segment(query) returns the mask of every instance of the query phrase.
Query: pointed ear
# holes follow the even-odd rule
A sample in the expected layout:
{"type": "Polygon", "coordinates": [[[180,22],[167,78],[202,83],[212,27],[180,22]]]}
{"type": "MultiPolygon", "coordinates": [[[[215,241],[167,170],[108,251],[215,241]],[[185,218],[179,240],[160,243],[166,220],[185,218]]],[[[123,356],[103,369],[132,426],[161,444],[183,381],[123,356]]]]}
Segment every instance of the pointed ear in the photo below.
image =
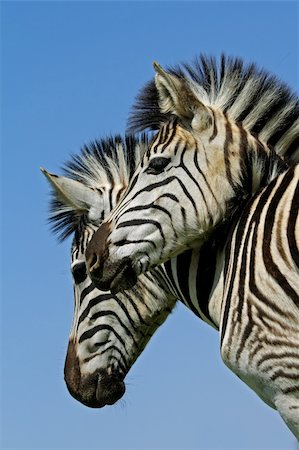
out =
{"type": "Polygon", "coordinates": [[[91,189],[80,182],[63,176],[58,176],[50,173],[43,168],[40,169],[49,182],[57,199],[62,203],[77,212],[88,212],[88,215],[91,220],[98,220],[101,216],[103,208],[103,203],[102,198],[98,191],[91,189]]]}
{"type": "Polygon", "coordinates": [[[155,82],[159,97],[159,105],[163,113],[170,113],[178,117],[183,120],[187,120],[194,130],[199,131],[206,129],[213,124],[213,118],[210,111],[196,96],[188,85],[186,81],[175,76],[167,72],[155,61],[153,65],[156,72],[155,82]]]}

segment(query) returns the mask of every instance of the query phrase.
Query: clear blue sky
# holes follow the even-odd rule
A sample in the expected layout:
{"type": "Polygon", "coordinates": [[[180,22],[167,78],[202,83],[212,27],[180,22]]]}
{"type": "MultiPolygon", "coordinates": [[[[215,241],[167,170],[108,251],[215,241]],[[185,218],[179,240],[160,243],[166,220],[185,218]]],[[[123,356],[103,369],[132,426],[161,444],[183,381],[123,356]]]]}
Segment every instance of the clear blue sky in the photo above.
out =
{"type": "Polygon", "coordinates": [[[296,444],[279,417],[225,367],[220,358],[217,333],[180,306],[153,339],[127,377],[127,392],[120,404],[100,410],[87,409],[69,396],[63,381],[63,366],[73,307],[72,289],[69,271],[70,240],[59,246],[47,227],[48,186],[39,170],[40,164],[51,171],[59,172],[61,164],[85,142],[111,133],[124,132],[128,111],[139,88],[153,76],[152,61],[156,60],[165,65],[191,60],[201,52],[218,55],[222,52],[255,61],[280,77],[294,89],[298,89],[298,2],[275,2],[171,2],[10,2],[1,2],[2,39],[1,92],[2,127],[1,136],[2,165],[2,312],[1,316],[2,346],[1,360],[2,376],[2,449],[150,449],[250,449],[254,450],[279,449],[295,450],[296,444]]]}

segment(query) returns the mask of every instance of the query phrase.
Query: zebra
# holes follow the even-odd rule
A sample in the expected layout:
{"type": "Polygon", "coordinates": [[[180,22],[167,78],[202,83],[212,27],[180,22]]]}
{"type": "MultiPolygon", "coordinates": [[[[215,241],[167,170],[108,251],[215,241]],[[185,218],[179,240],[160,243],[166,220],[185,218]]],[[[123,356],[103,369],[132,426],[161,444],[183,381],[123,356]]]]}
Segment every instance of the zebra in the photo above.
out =
{"type": "Polygon", "coordinates": [[[217,261],[209,302],[214,312],[214,319],[221,336],[221,356],[226,365],[259,395],[269,405],[277,410],[295,436],[299,438],[299,223],[298,213],[299,199],[298,130],[298,99],[291,95],[287,106],[273,94],[280,92],[276,81],[263,78],[263,89],[254,90],[257,80],[256,74],[251,80],[252,67],[242,81],[240,74],[230,77],[238,85],[233,96],[227,86],[229,75],[225,69],[234,67],[233,61],[222,59],[221,69],[218,73],[214,61],[203,59],[203,70],[197,77],[195,71],[186,65],[187,75],[181,69],[166,71],[154,62],[156,95],[148,87],[140,94],[134,126],[160,128],[149,145],[126,191],[117,205],[92,238],[86,250],[87,269],[95,285],[104,290],[112,287],[115,293],[134,286],[138,276],[178,255],[186,249],[200,248],[217,232],[221,229],[225,238],[225,246],[217,261]],[[198,82],[212,66],[206,85],[198,82]],[[147,113],[155,109],[159,111],[150,124],[147,113]]]}
{"type": "Polygon", "coordinates": [[[52,225],[52,231],[58,235],[60,243],[72,235],[71,267],[74,289],[74,315],[69,340],[64,372],[66,384],[71,395],[86,406],[97,408],[114,403],[122,397],[125,391],[124,378],[154,333],[172,312],[177,300],[181,300],[194,314],[216,328],[213,318],[213,312],[208,310],[208,299],[214,277],[219,238],[215,238],[200,250],[196,249],[188,251],[167,263],[140,277],[135,287],[122,293],[115,294],[101,291],[94,285],[87,272],[85,258],[86,247],[102,222],[117,203],[123,191],[128,185],[131,177],[148,145],[148,137],[144,135],[139,137],[127,136],[123,138],[119,136],[97,140],[82,149],[81,154],[73,156],[70,161],[65,164],[63,176],[55,175],[42,168],[42,172],[50,183],[52,194],[49,219],[52,225]],[[191,282],[186,285],[185,276],[190,269],[194,273],[191,282]],[[110,334],[109,341],[106,334],[110,334]]]}
{"type": "Polygon", "coordinates": [[[163,281],[163,273],[159,268],[141,277],[135,287],[127,292],[115,294],[100,291],[95,286],[86,272],[85,251],[88,243],[103,220],[117,203],[122,191],[126,186],[146,147],[146,137],[137,138],[117,136],[99,140],[83,147],[81,154],[73,156],[64,168],[64,176],[58,176],[41,169],[51,186],[52,198],[50,205],[50,221],[61,242],[72,234],[71,257],[71,269],[74,291],[74,311],[64,369],[65,382],[70,393],[74,398],[89,407],[98,408],[113,404],[125,394],[125,376],[154,333],[166,319],[174,307],[177,299],[173,292],[163,281]]]}

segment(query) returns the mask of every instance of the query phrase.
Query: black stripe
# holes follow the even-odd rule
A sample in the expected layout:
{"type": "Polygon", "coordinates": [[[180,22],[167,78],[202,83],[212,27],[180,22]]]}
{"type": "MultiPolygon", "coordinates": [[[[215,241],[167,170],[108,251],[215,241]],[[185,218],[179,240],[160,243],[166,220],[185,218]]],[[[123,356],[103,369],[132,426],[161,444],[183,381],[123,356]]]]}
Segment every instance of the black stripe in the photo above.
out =
{"type": "Polygon", "coordinates": [[[149,148],[147,155],[148,159],[150,156],[151,151],[155,154],[156,154],[158,150],[158,147],[163,144],[162,151],[163,152],[173,138],[176,132],[176,126],[174,122],[170,121],[164,126],[163,126],[155,138],[154,137],[153,143],[149,148]],[[166,139],[166,142],[163,141],[166,139]]]}
{"type": "Polygon", "coordinates": [[[123,240],[115,241],[113,244],[118,247],[120,247],[126,245],[133,244],[137,244],[146,243],[152,245],[156,250],[157,248],[157,247],[155,243],[149,240],[143,239],[139,240],[135,240],[121,239],[123,240]]]}
{"type": "Polygon", "coordinates": [[[131,331],[122,321],[115,311],[111,310],[101,310],[92,315],[90,318],[91,321],[96,321],[98,318],[103,317],[107,317],[111,316],[117,319],[117,320],[119,324],[125,331],[128,336],[130,336],[136,346],[137,346],[137,344],[131,331]]]}
{"type": "MultiPolygon", "coordinates": [[[[80,316],[78,322],[78,328],[80,324],[86,317],[87,317],[91,309],[95,306],[102,302],[113,299],[113,297],[111,293],[107,294],[103,294],[105,293],[98,295],[90,300],[88,303],[88,304],[80,316]]],[[[95,285],[92,285],[94,290],[95,289],[97,293],[99,291],[93,286],[95,285]]]]}
{"type": "Polygon", "coordinates": [[[226,133],[224,145],[223,149],[224,153],[225,166],[226,172],[226,176],[229,183],[235,191],[235,186],[233,182],[231,171],[231,167],[229,155],[229,148],[233,141],[233,138],[231,125],[229,121],[226,116],[225,133],[226,131],[226,133]]]}
{"type": "MultiPolygon", "coordinates": [[[[139,206],[135,206],[126,210],[123,214],[124,215],[133,212],[145,210],[150,209],[154,209],[158,210],[162,212],[168,216],[171,221],[172,218],[171,213],[165,208],[159,205],[153,204],[155,203],[152,203],[148,204],[139,206]]],[[[159,200],[164,197],[169,197],[172,195],[170,194],[165,194],[158,197],[157,200],[159,200]]],[[[172,196],[172,201],[174,198],[177,203],[179,202],[175,196],[172,196]]]]}
{"type": "Polygon", "coordinates": [[[204,180],[206,185],[210,192],[213,198],[217,205],[219,205],[217,198],[216,198],[214,193],[212,189],[211,188],[210,184],[209,184],[205,175],[202,171],[199,166],[197,157],[199,152],[197,146],[197,150],[194,154],[194,158],[193,161],[195,166],[197,170],[200,174],[204,180]]]}
{"type": "MultiPolygon", "coordinates": [[[[133,300],[132,296],[130,296],[125,290],[122,294],[133,308],[135,312],[138,317],[140,324],[148,326],[146,325],[148,325],[144,319],[143,318],[137,306],[133,300]]],[[[131,325],[134,323],[132,318],[130,316],[130,321],[131,325]]],[[[137,329],[135,325],[134,324],[134,328],[137,329]]],[[[136,288],[135,290],[137,290],[136,288]]]]}
{"type": "MultiPolygon", "coordinates": [[[[209,240],[204,243],[200,250],[197,272],[196,287],[197,285],[197,292],[199,295],[199,307],[205,317],[212,323],[216,326],[210,315],[209,310],[209,302],[210,298],[215,277],[216,265],[218,251],[219,247],[216,243],[215,239],[210,238],[209,240]]],[[[213,232],[215,237],[218,231],[213,232]]]]}
{"type": "MultiPolygon", "coordinates": [[[[287,132],[293,125],[298,118],[298,111],[297,111],[293,109],[292,111],[288,112],[288,114],[284,113],[283,118],[283,123],[279,127],[275,127],[276,131],[272,133],[268,141],[267,140],[267,145],[275,147],[277,143],[287,132]]],[[[285,108],[285,111],[287,111],[287,108],[285,108]]]]}
{"type": "MultiPolygon", "coordinates": [[[[277,265],[274,261],[270,250],[271,244],[272,232],[275,220],[275,215],[277,207],[284,193],[288,187],[292,180],[294,175],[294,166],[286,172],[267,209],[267,213],[265,219],[265,226],[263,243],[262,248],[263,257],[265,266],[268,272],[279,286],[283,289],[287,296],[291,298],[298,308],[299,306],[299,297],[295,290],[292,287],[277,265]]],[[[269,188],[270,192],[272,190],[269,188]]]]}
{"type": "MultiPolygon", "coordinates": [[[[171,260],[169,260],[164,263],[164,265],[165,271],[168,279],[170,280],[171,286],[174,290],[175,288],[175,295],[178,296],[179,296],[177,291],[176,289],[176,285],[175,281],[173,277],[173,274],[171,264],[171,260]]],[[[192,309],[193,312],[197,315],[198,315],[197,311],[192,309]]]]}
{"type": "MultiPolygon", "coordinates": [[[[298,152],[299,150],[299,136],[294,136],[292,141],[289,143],[287,148],[284,153],[285,157],[288,158],[293,159],[292,156],[295,156],[295,152],[298,152]]],[[[297,158],[298,160],[298,155],[297,158]]]]}
{"type": "Polygon", "coordinates": [[[112,193],[113,189],[111,187],[109,190],[109,203],[110,211],[112,210],[114,206],[112,197],[112,193]]]}
{"type": "Polygon", "coordinates": [[[227,290],[222,323],[221,336],[221,345],[224,338],[225,333],[230,309],[231,299],[232,292],[238,265],[238,256],[247,222],[248,218],[250,214],[252,205],[254,198],[252,198],[248,203],[245,210],[243,212],[239,220],[239,212],[236,212],[232,224],[228,238],[225,252],[224,273],[224,280],[228,280],[227,279],[229,265],[233,260],[233,265],[230,274],[230,283],[227,290]],[[235,233],[235,243],[232,249],[232,238],[235,233]],[[234,220],[238,220],[235,224],[234,220]]]}
{"type": "MultiPolygon", "coordinates": [[[[260,219],[262,211],[266,205],[269,198],[273,191],[273,187],[277,180],[275,179],[263,192],[260,197],[260,201],[255,210],[252,220],[257,222],[252,239],[252,243],[250,259],[249,284],[250,289],[254,296],[260,300],[262,305],[263,304],[271,310],[277,313],[281,317],[286,317],[285,312],[274,303],[261,292],[258,287],[255,281],[255,269],[256,271],[255,262],[255,256],[257,240],[258,228],[258,222],[260,219]]],[[[266,262],[266,269],[268,270],[269,268],[266,262]]]]}
{"type": "Polygon", "coordinates": [[[80,305],[82,304],[86,296],[92,292],[95,288],[95,287],[92,282],[81,292],[80,297],[80,305]]]}
{"type": "MultiPolygon", "coordinates": [[[[118,348],[114,345],[110,345],[110,346],[103,350],[99,352],[94,353],[90,356],[86,358],[84,358],[83,362],[86,363],[95,358],[96,357],[101,356],[107,352],[119,353],[118,354],[120,358],[120,359],[111,354],[109,356],[108,363],[110,366],[111,361],[115,359],[118,369],[120,369],[123,374],[126,374],[130,368],[126,358],[126,355],[118,348]]],[[[111,340],[109,338],[107,341],[99,343],[95,343],[94,346],[100,349],[102,347],[108,344],[111,340]]]]}
{"type": "MultiPolygon", "coordinates": [[[[134,200],[137,196],[144,192],[149,192],[159,187],[166,185],[176,179],[176,177],[175,176],[171,176],[161,181],[154,183],[151,184],[143,188],[134,195],[130,201],[134,200]]],[[[130,189],[131,191],[131,186],[130,189]]]]}
{"type": "Polygon", "coordinates": [[[216,117],[214,112],[212,108],[210,108],[211,113],[212,111],[213,121],[213,130],[212,134],[209,139],[210,144],[216,137],[218,133],[216,121],[216,117]]]}
{"type": "Polygon", "coordinates": [[[185,300],[188,304],[188,305],[192,305],[192,302],[189,293],[189,282],[188,284],[189,277],[189,273],[191,264],[192,252],[193,251],[189,250],[181,254],[176,259],[177,275],[179,287],[182,294],[185,300]]]}
{"type": "Polygon", "coordinates": [[[94,335],[100,331],[105,331],[107,330],[114,334],[121,344],[122,344],[126,351],[126,353],[128,353],[126,349],[126,344],[122,337],[116,332],[114,328],[109,325],[105,324],[106,325],[99,325],[85,332],[80,336],[79,340],[79,344],[88,339],[89,339],[94,336],[94,335]]]}
{"type": "Polygon", "coordinates": [[[297,246],[296,238],[295,234],[296,228],[296,221],[298,217],[299,203],[299,185],[298,182],[294,193],[289,215],[287,229],[287,237],[289,245],[289,249],[294,262],[299,269],[299,250],[297,246]]]}
{"type": "MultiPolygon", "coordinates": [[[[270,377],[270,381],[274,381],[278,378],[284,378],[290,380],[298,380],[298,373],[288,373],[281,369],[277,369],[270,377]]],[[[288,365],[284,364],[283,368],[286,369],[299,369],[299,366],[294,364],[288,365]]]]}
{"type": "MultiPolygon", "coordinates": [[[[282,356],[281,352],[280,352],[276,354],[272,352],[265,355],[262,355],[261,359],[256,363],[256,367],[261,371],[268,372],[269,368],[269,367],[273,367],[276,361],[280,361],[281,363],[282,359],[283,359],[287,361],[293,358],[297,360],[298,356],[298,352],[284,351],[282,356]],[[260,368],[263,363],[270,360],[273,360],[269,365],[264,368],[260,368]]],[[[261,346],[263,350],[264,350],[264,346],[261,346]]]]}
{"type": "MultiPolygon", "coordinates": [[[[128,363],[124,354],[122,355],[121,353],[120,349],[119,352],[120,356],[121,354],[124,361],[124,363],[123,365],[119,358],[112,354],[109,355],[109,366],[113,365],[113,361],[115,361],[117,369],[121,371],[124,375],[125,374],[129,371],[130,367],[130,366],[128,363]]],[[[112,350],[116,350],[118,349],[114,346],[111,346],[110,349],[112,350]]]]}
{"type": "Polygon", "coordinates": [[[163,145],[161,151],[162,154],[165,150],[170,144],[175,136],[176,132],[176,125],[173,121],[173,127],[170,134],[167,139],[165,143],[163,145]]]}
{"type": "Polygon", "coordinates": [[[163,245],[165,245],[166,240],[165,239],[165,235],[164,235],[162,227],[160,223],[156,221],[148,219],[131,219],[133,220],[126,221],[119,223],[116,227],[117,229],[126,227],[137,226],[141,226],[146,224],[150,224],[155,226],[159,231],[163,241],[163,245]]]}
{"type": "MultiPolygon", "coordinates": [[[[212,215],[209,208],[208,203],[206,199],[203,191],[199,184],[199,183],[194,177],[188,169],[184,163],[183,158],[186,151],[186,147],[185,147],[182,153],[181,157],[180,166],[186,173],[196,186],[200,193],[203,201],[207,210],[207,214],[208,214],[210,220],[212,221],[212,215]]],[[[197,152],[194,152],[194,156],[196,153],[197,152]]],[[[195,207],[196,211],[198,210],[195,207]]]]}
{"type": "Polygon", "coordinates": [[[238,128],[240,135],[239,152],[240,156],[241,168],[241,179],[240,183],[242,187],[242,191],[248,193],[252,193],[253,187],[252,183],[253,179],[252,166],[252,162],[249,156],[249,146],[248,142],[247,133],[242,126],[242,124],[238,123],[238,128]]]}
{"type": "Polygon", "coordinates": [[[299,384],[293,386],[283,389],[282,388],[282,393],[286,394],[290,394],[293,393],[298,394],[299,390],[299,384]]]}
{"type": "Polygon", "coordinates": [[[175,178],[177,182],[178,181],[179,184],[187,198],[189,199],[197,215],[197,211],[196,204],[193,198],[189,193],[187,189],[184,184],[183,184],[181,180],[180,180],[176,177],[172,177],[175,178]]]}

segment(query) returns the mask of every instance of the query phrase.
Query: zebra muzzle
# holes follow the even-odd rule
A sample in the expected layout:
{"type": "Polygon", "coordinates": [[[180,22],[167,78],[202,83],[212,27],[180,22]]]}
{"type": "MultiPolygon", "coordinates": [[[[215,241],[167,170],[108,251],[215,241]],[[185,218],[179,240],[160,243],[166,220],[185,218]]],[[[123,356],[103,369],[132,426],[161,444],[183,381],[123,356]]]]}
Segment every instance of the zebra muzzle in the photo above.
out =
{"type": "Polygon", "coordinates": [[[81,372],[80,361],[77,355],[76,346],[73,340],[70,339],[65,364],[64,372],[66,385],[71,395],[77,400],[88,407],[95,408],[101,408],[107,405],[111,405],[118,401],[125,393],[125,389],[124,376],[121,372],[111,368],[99,369],[92,373],[83,375],[81,372]]]}
{"type": "Polygon", "coordinates": [[[121,291],[124,291],[131,288],[136,284],[137,280],[137,276],[132,266],[130,258],[125,258],[117,264],[115,264],[106,262],[105,261],[100,270],[93,272],[92,270],[90,273],[91,278],[94,284],[98,289],[102,291],[106,291],[110,290],[112,294],[116,294],[121,291]]]}
{"type": "Polygon", "coordinates": [[[96,391],[97,407],[102,407],[108,405],[112,405],[118,401],[125,393],[125,383],[117,373],[113,373],[109,375],[105,374],[106,375],[99,375],[97,387],[96,391]]]}
{"type": "Polygon", "coordinates": [[[90,276],[95,286],[102,291],[106,291],[110,290],[114,294],[120,291],[127,290],[134,286],[137,281],[137,276],[132,266],[132,263],[129,257],[125,258],[115,264],[109,256],[107,241],[110,231],[110,224],[104,222],[94,234],[86,249],[85,255],[86,259],[86,265],[90,276]]]}

